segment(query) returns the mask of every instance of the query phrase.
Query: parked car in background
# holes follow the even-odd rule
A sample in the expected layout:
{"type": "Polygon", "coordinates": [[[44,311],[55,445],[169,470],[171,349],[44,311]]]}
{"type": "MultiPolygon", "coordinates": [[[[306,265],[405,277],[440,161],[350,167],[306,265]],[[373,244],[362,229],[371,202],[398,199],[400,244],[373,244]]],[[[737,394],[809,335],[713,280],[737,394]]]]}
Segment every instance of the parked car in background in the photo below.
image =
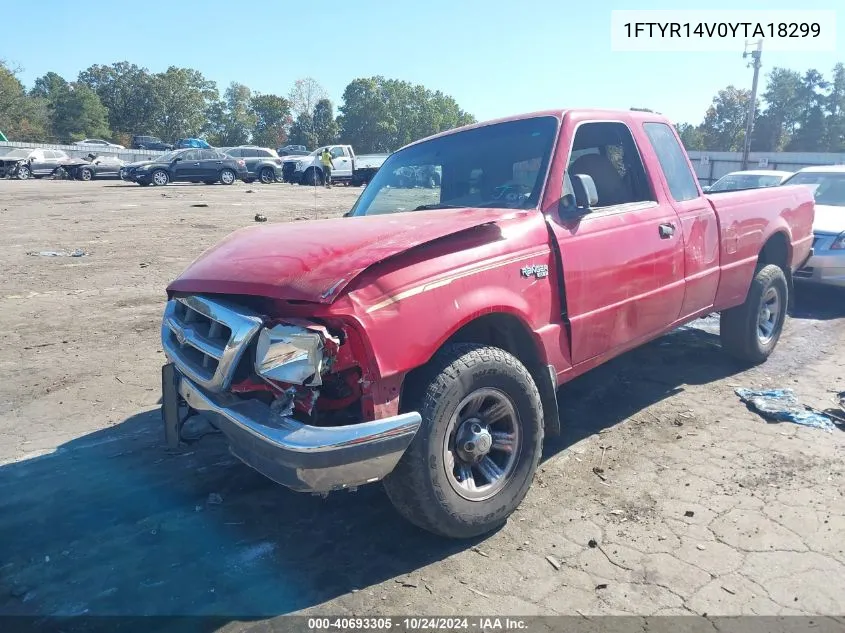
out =
{"type": "Polygon", "coordinates": [[[303,145],[286,145],[288,146],[281,147],[277,149],[278,156],[303,156],[308,154],[309,150],[303,145]]]}
{"type": "Polygon", "coordinates": [[[786,178],[792,175],[792,172],[772,170],[745,170],[730,173],[717,180],[714,184],[708,187],[703,187],[704,192],[711,193],[768,187],[780,185],[786,178]]]}
{"type": "Polygon", "coordinates": [[[845,287],[845,165],[807,167],[798,171],[785,181],[783,185],[807,185],[812,188],[815,200],[815,217],[813,225],[814,240],[812,256],[805,266],[795,273],[795,281],[845,287]]]}
{"type": "Polygon", "coordinates": [[[323,494],[383,480],[389,501],[412,523],[444,537],[470,538],[497,529],[518,508],[532,483],[546,438],[561,433],[556,388],[601,364],[699,317],[721,312],[720,335],[723,350],[750,365],[764,362],[775,349],[786,319],[792,273],[806,262],[812,245],[813,197],[805,187],[771,187],[755,191],[702,195],[676,129],[663,117],[649,112],[561,110],[520,116],[453,130],[411,144],[390,155],[346,217],[244,228],[205,251],[169,287],[160,340],[167,359],[162,369],[162,415],[167,445],[178,447],[184,419],[197,412],[224,434],[235,457],[271,479],[298,491],[323,494]],[[395,174],[433,173],[439,167],[440,186],[396,189],[395,174]]]}
{"type": "Polygon", "coordinates": [[[353,148],[349,145],[329,145],[317,149],[305,156],[288,158],[283,162],[283,181],[306,185],[324,185],[324,175],[320,156],[324,149],[328,149],[334,164],[331,175],[333,183],[343,182],[357,186],[368,183],[372,178],[389,155],[371,155],[356,157],[353,148]]]}
{"type": "Polygon", "coordinates": [[[244,181],[248,183],[258,180],[264,184],[269,184],[281,180],[282,174],[282,162],[275,150],[254,146],[244,146],[225,148],[226,155],[244,160],[248,173],[244,181]]]}
{"type": "Polygon", "coordinates": [[[79,141],[75,142],[74,145],[81,146],[96,146],[102,148],[121,149],[125,149],[123,145],[116,144],[100,139],[86,139],[79,141]]]}
{"type": "Polygon", "coordinates": [[[247,176],[246,163],[241,159],[236,159],[214,149],[195,149],[191,148],[172,151],[148,161],[133,164],[130,168],[125,168],[122,177],[144,186],[151,185],[162,186],[172,182],[203,182],[207,184],[222,183],[230,186],[237,180],[244,180],[247,176]]]}
{"type": "Polygon", "coordinates": [[[96,179],[119,178],[120,170],[125,166],[126,162],[116,157],[108,156],[96,156],[92,154],[78,164],[71,166],[66,165],[65,167],[73,178],[84,181],[88,181],[96,179]]]}
{"type": "Polygon", "coordinates": [[[173,144],[166,143],[157,137],[144,135],[133,136],[131,147],[134,149],[144,149],[164,151],[173,150],[173,144]]]}
{"type": "Polygon", "coordinates": [[[181,139],[178,139],[174,145],[174,149],[193,148],[206,149],[210,149],[212,148],[205,140],[196,138],[185,138],[181,139]]]}
{"type": "Polygon", "coordinates": [[[21,180],[26,180],[32,177],[37,178],[51,175],[69,158],[68,154],[60,150],[36,149],[32,150],[26,149],[15,149],[0,157],[0,176],[8,176],[15,177],[21,180]]]}

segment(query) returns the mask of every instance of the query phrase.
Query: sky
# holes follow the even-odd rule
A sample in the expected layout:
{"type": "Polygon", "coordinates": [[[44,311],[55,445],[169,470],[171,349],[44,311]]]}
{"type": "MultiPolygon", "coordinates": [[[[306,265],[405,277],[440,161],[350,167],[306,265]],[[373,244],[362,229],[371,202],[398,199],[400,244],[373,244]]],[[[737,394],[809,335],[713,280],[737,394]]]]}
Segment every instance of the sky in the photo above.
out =
{"type": "MultiPolygon", "coordinates": [[[[453,96],[461,107],[482,120],[550,108],[590,107],[613,108],[647,107],[660,112],[676,122],[700,122],[716,91],[730,84],[750,89],[753,74],[741,52],[611,52],[610,25],[612,9],[670,9],[682,6],[676,1],[640,0],[636,2],[565,0],[357,0],[299,3],[276,0],[260,3],[207,0],[166,3],[164,11],[123,3],[96,3],[81,11],[75,3],[51,2],[32,3],[5,21],[0,37],[0,58],[23,69],[20,78],[29,88],[37,77],[53,70],[70,81],[88,66],[126,60],[158,73],[173,65],[198,69],[222,91],[234,80],[258,92],[287,95],[295,79],[311,75],[324,86],[337,106],[345,87],[353,78],[377,75],[418,83],[453,96]]],[[[765,87],[765,74],[777,65],[801,71],[815,67],[827,77],[836,62],[845,60],[845,9],[837,10],[837,52],[786,53],[763,50],[760,93],[765,87]]],[[[708,1],[707,9],[831,9],[843,4],[810,0],[708,1]]]]}

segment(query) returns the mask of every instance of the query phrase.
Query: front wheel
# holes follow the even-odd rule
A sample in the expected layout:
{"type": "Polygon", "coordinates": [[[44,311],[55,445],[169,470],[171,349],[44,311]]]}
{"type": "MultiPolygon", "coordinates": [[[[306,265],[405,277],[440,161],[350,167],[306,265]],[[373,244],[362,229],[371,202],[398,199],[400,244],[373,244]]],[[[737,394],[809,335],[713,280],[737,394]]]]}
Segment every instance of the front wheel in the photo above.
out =
{"type": "Polygon", "coordinates": [[[236,179],[236,175],[234,171],[230,169],[225,169],[220,172],[220,182],[225,185],[232,185],[236,179]]]}
{"type": "Polygon", "coordinates": [[[259,175],[259,178],[262,184],[273,184],[276,180],[276,176],[274,170],[271,168],[267,167],[262,169],[259,175]]]}
{"type": "Polygon", "coordinates": [[[89,181],[93,179],[93,171],[88,168],[81,168],[79,175],[79,179],[83,181],[89,181]]]}
{"type": "Polygon", "coordinates": [[[158,186],[164,186],[168,184],[170,179],[168,173],[163,170],[155,170],[151,175],[151,181],[153,185],[158,186]]]}
{"type": "Polygon", "coordinates": [[[774,350],[780,337],[787,313],[788,295],[788,286],[785,274],[779,266],[768,265],[757,271],[749,289],[745,302],[739,306],[723,311],[720,316],[720,336],[723,349],[733,356],[743,361],[755,364],[763,363],[774,350]]]}
{"type": "Polygon", "coordinates": [[[543,409],[537,388],[529,372],[517,358],[499,348],[474,344],[453,344],[438,352],[419,380],[420,392],[411,405],[422,415],[422,423],[413,441],[395,469],[384,481],[385,491],[398,512],[415,525],[439,535],[454,538],[468,538],[490,532],[503,524],[524,498],[531,484],[541,453],[543,437],[543,409]]]}
{"type": "Polygon", "coordinates": [[[20,180],[25,180],[29,179],[32,175],[30,168],[26,165],[19,165],[17,172],[17,178],[20,180]]]}

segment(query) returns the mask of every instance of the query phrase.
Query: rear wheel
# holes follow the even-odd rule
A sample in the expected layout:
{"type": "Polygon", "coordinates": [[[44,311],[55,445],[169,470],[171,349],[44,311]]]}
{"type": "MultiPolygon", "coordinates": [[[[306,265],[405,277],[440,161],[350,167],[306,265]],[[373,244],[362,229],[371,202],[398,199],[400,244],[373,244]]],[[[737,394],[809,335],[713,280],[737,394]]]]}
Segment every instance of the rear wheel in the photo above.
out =
{"type": "Polygon", "coordinates": [[[168,173],[163,170],[159,169],[154,171],[151,175],[151,181],[153,185],[158,186],[164,186],[168,184],[170,179],[168,173]]]}
{"type": "Polygon", "coordinates": [[[262,184],[271,184],[277,180],[273,168],[265,167],[260,171],[259,178],[262,184]]]}
{"type": "Polygon", "coordinates": [[[220,182],[225,185],[230,185],[234,183],[236,179],[236,174],[233,170],[229,169],[223,169],[220,173],[220,182]]]}
{"type": "Polygon", "coordinates": [[[787,313],[788,293],[788,285],[783,269],[774,265],[767,265],[756,272],[745,301],[742,305],[723,311],[720,316],[720,336],[723,348],[731,355],[746,362],[757,364],[764,362],[774,350],[780,337],[787,313]]]}
{"type": "Polygon", "coordinates": [[[528,371],[517,358],[499,348],[473,344],[453,344],[439,351],[418,381],[420,392],[412,401],[412,407],[422,415],[422,423],[412,443],[384,484],[389,498],[400,514],[416,525],[439,535],[455,538],[467,538],[486,533],[502,525],[521,502],[531,484],[540,457],[543,438],[543,410],[537,387],[528,371]]]}

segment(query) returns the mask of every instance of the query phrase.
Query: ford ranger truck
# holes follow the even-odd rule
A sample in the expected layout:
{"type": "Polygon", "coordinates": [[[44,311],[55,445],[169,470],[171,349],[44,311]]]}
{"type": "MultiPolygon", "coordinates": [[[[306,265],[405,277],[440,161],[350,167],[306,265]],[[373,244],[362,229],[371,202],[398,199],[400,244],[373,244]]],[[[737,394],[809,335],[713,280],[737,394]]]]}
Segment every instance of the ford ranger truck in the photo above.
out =
{"type": "Polygon", "coordinates": [[[322,494],[380,481],[398,512],[418,526],[441,535],[464,539],[496,529],[518,506],[531,486],[545,437],[560,432],[556,387],[604,362],[696,318],[719,312],[724,351],[751,365],[765,361],[778,342],[787,313],[793,274],[811,255],[814,202],[809,187],[791,186],[703,195],[673,125],[656,114],[637,112],[569,110],[536,113],[460,128],[413,143],[391,155],[345,217],[240,229],[200,256],[169,287],[161,335],[168,362],[163,369],[163,415],[167,444],[178,446],[185,418],[200,413],[224,434],[233,454],[260,473],[293,490],[322,494]],[[395,188],[398,172],[433,169],[442,175],[436,187],[395,188]]]}

